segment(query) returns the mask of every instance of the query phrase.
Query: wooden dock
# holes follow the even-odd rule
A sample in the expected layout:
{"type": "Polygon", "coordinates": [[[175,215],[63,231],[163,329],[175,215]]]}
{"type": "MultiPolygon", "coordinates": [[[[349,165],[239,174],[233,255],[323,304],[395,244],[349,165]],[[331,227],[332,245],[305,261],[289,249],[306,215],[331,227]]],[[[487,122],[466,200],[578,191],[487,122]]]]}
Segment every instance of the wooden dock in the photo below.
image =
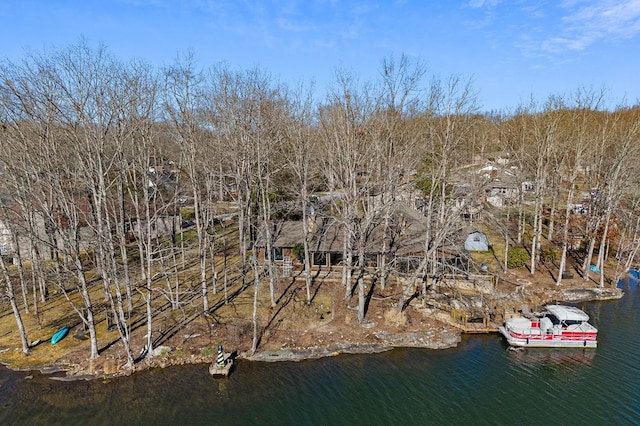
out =
{"type": "Polygon", "coordinates": [[[494,333],[498,332],[498,325],[491,323],[486,324],[478,323],[469,323],[461,324],[454,321],[450,321],[449,324],[459,329],[463,332],[469,334],[479,334],[494,333]]]}
{"type": "Polygon", "coordinates": [[[221,365],[215,361],[212,362],[209,367],[209,373],[213,376],[228,376],[233,366],[233,358],[229,355],[225,356],[223,365],[221,365]]]}

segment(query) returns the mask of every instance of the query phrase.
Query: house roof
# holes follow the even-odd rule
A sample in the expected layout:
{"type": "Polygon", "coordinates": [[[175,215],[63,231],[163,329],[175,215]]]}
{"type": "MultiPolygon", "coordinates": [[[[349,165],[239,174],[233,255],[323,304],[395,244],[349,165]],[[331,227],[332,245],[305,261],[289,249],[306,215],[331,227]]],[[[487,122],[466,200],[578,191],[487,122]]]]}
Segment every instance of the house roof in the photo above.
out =
{"type": "MultiPolygon", "coordinates": [[[[424,244],[424,232],[426,224],[426,218],[418,211],[403,203],[398,203],[391,215],[390,219],[392,232],[395,228],[397,235],[392,235],[392,242],[398,247],[407,247],[409,251],[419,251],[424,244]],[[412,249],[406,246],[418,246],[412,249]]],[[[310,242],[310,248],[314,251],[339,252],[343,250],[344,228],[339,221],[324,217],[316,216],[310,222],[309,231],[311,235],[310,242]]],[[[302,221],[288,221],[273,224],[273,247],[291,248],[297,244],[302,243],[304,236],[304,227],[302,221]]],[[[376,253],[381,251],[384,228],[384,221],[380,220],[367,229],[368,234],[366,251],[370,253],[376,253]]],[[[265,247],[264,237],[260,237],[256,246],[265,247]]]]}
{"type": "MultiPolygon", "coordinates": [[[[420,256],[424,253],[427,219],[417,210],[404,203],[398,203],[390,217],[392,234],[388,241],[395,253],[400,256],[420,256]]],[[[344,227],[337,221],[329,218],[316,216],[310,227],[310,249],[314,252],[339,252],[343,251],[344,227]]],[[[280,248],[291,248],[304,241],[304,227],[302,221],[288,221],[275,224],[273,233],[274,241],[273,246],[280,248]]],[[[385,221],[381,220],[370,227],[365,249],[366,253],[381,253],[382,245],[385,221]]],[[[464,242],[469,232],[459,229],[452,233],[439,250],[442,253],[459,253],[464,247],[464,242]]],[[[265,246],[264,238],[259,238],[257,244],[260,248],[265,246]]]]}
{"type": "Polygon", "coordinates": [[[490,179],[484,186],[485,189],[494,188],[500,188],[504,187],[511,188],[518,188],[520,184],[520,180],[522,180],[517,177],[516,173],[509,169],[503,168],[495,168],[490,175],[490,179]]]}
{"type": "MultiPolygon", "coordinates": [[[[274,246],[278,247],[291,248],[297,244],[302,242],[303,236],[303,221],[287,221],[278,223],[275,226],[273,237],[274,237],[274,246]]],[[[263,246],[265,244],[258,244],[263,246]]]]}

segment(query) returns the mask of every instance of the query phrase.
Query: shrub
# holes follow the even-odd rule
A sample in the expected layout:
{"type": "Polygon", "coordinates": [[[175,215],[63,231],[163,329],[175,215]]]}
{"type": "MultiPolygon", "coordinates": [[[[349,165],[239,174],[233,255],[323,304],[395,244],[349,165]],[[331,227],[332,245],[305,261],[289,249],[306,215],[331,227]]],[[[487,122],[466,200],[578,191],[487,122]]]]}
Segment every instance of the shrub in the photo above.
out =
{"type": "Polygon", "coordinates": [[[553,262],[556,260],[557,256],[557,252],[550,248],[546,248],[548,249],[543,249],[541,253],[541,258],[542,262],[553,262]]]}
{"type": "Polygon", "coordinates": [[[180,359],[187,357],[187,353],[185,350],[181,349],[177,349],[173,351],[171,351],[171,355],[173,358],[180,359]]]}
{"type": "Polygon", "coordinates": [[[215,346],[208,346],[210,347],[205,347],[200,350],[200,354],[203,356],[210,357],[217,355],[217,347],[215,346]]]}
{"type": "Polygon", "coordinates": [[[297,258],[298,262],[302,263],[304,260],[304,244],[302,243],[296,243],[292,248],[292,254],[297,258]]]}
{"type": "Polygon", "coordinates": [[[181,216],[183,221],[184,220],[194,220],[195,218],[195,210],[196,209],[183,207],[180,211],[181,216]]]}
{"type": "Polygon", "coordinates": [[[508,251],[508,255],[507,264],[508,268],[523,268],[529,259],[529,254],[525,249],[521,248],[510,248],[508,251]]]}

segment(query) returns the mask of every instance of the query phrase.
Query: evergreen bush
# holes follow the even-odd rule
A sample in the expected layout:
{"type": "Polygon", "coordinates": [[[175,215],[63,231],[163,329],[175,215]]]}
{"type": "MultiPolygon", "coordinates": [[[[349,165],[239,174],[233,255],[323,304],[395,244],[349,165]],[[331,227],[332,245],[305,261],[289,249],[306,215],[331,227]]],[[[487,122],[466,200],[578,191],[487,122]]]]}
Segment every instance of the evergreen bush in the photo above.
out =
{"type": "Polygon", "coordinates": [[[557,255],[556,251],[550,248],[546,248],[548,249],[543,249],[541,253],[541,260],[546,263],[547,262],[553,262],[557,259],[557,255]]]}
{"type": "Polygon", "coordinates": [[[527,251],[523,248],[510,248],[508,251],[507,266],[511,269],[524,267],[529,259],[529,255],[527,251]]]}
{"type": "Polygon", "coordinates": [[[302,263],[304,260],[304,244],[302,243],[296,243],[292,248],[292,254],[297,258],[298,262],[302,263]]]}

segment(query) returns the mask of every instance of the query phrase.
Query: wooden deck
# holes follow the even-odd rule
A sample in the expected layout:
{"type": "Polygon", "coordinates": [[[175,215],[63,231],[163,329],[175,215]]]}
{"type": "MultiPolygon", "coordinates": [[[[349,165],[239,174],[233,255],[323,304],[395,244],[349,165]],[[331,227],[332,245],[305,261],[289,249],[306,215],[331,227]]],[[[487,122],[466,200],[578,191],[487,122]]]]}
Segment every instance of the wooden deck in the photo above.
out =
{"type": "Polygon", "coordinates": [[[213,376],[228,376],[233,366],[233,358],[229,355],[225,354],[224,366],[220,366],[214,361],[210,364],[209,369],[209,373],[213,376]]]}
{"type": "Polygon", "coordinates": [[[234,361],[230,360],[222,367],[220,367],[213,363],[209,366],[209,373],[213,376],[228,376],[232,367],[234,361]]]}
{"type": "Polygon", "coordinates": [[[462,324],[455,321],[450,321],[449,324],[459,329],[465,333],[472,334],[476,333],[480,334],[489,333],[498,333],[498,325],[491,323],[486,324],[480,323],[470,323],[462,324]]]}

